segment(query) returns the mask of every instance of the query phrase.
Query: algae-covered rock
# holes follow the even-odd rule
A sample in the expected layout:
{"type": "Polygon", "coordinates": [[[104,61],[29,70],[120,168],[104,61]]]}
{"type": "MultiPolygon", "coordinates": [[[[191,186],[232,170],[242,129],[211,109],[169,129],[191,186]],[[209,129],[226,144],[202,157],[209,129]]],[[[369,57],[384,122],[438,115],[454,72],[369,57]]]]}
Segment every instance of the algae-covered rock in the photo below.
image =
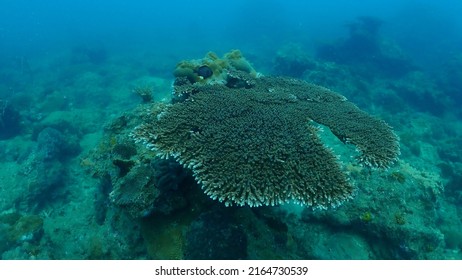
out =
{"type": "Polygon", "coordinates": [[[154,184],[153,169],[146,165],[140,165],[132,168],[127,172],[125,176],[118,180],[115,184],[114,189],[110,194],[110,199],[113,203],[122,208],[127,210],[133,217],[142,217],[148,215],[154,207],[154,201],[160,195],[154,184]]]}
{"type": "Polygon", "coordinates": [[[22,215],[17,212],[7,212],[9,213],[4,213],[0,215],[0,224],[10,225],[10,226],[15,224],[21,217],[21,216],[22,215]]]}
{"type": "Polygon", "coordinates": [[[215,53],[211,52],[207,53],[203,59],[189,60],[185,60],[178,63],[173,73],[176,78],[186,77],[191,84],[193,84],[197,82],[210,84],[219,83],[225,83],[228,71],[241,71],[249,74],[255,77],[257,73],[250,63],[245,58],[239,50],[232,50],[224,55],[221,59],[215,53]],[[203,71],[205,69],[208,71],[203,71]]]}
{"type": "Polygon", "coordinates": [[[197,220],[193,222],[187,234],[187,239],[185,253],[186,259],[198,259],[202,260],[219,259],[247,259],[247,238],[244,229],[240,224],[235,222],[229,212],[222,208],[218,207],[200,215],[197,220]]]}
{"type": "Polygon", "coordinates": [[[36,215],[30,215],[28,216],[22,216],[11,228],[8,233],[8,239],[12,242],[26,242],[35,243],[39,242],[43,234],[43,220],[40,216],[36,215]]]}
{"type": "Polygon", "coordinates": [[[167,214],[177,209],[185,207],[187,203],[181,190],[183,181],[188,178],[187,174],[181,166],[172,160],[162,160],[156,159],[150,164],[139,164],[135,165],[134,161],[130,161],[132,165],[121,174],[122,178],[116,179],[113,190],[110,194],[111,201],[116,205],[128,211],[135,218],[145,217],[153,212],[159,212],[167,214]]]}
{"type": "Polygon", "coordinates": [[[302,77],[305,71],[313,69],[317,67],[317,65],[315,61],[307,55],[307,52],[303,50],[301,45],[297,44],[287,44],[278,51],[274,60],[273,71],[279,75],[283,75],[300,78],[302,77]]]}
{"type": "Polygon", "coordinates": [[[0,99],[0,140],[8,139],[15,136],[19,134],[21,130],[21,117],[17,109],[12,106],[8,101],[0,99]]]}

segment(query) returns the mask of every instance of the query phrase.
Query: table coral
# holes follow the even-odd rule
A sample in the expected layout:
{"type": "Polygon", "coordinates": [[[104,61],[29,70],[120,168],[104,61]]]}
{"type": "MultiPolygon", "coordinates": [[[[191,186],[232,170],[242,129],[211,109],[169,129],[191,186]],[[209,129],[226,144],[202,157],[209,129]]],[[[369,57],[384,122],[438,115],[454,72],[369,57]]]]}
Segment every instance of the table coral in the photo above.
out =
{"type": "Polygon", "coordinates": [[[166,106],[161,112],[157,110],[146,118],[146,122],[135,129],[132,134],[136,141],[144,143],[162,158],[173,157],[186,168],[190,170],[207,195],[228,205],[247,205],[254,206],[283,204],[290,201],[319,208],[334,207],[353,196],[354,187],[344,172],[336,156],[325,146],[317,135],[318,129],[315,122],[328,126],[336,136],[346,143],[354,144],[359,151],[358,160],[366,166],[386,168],[394,162],[399,154],[398,138],[386,123],[370,116],[340,95],[327,89],[298,80],[276,77],[254,78],[250,87],[228,87],[224,84],[194,84],[194,92],[183,101],[166,106]]]}

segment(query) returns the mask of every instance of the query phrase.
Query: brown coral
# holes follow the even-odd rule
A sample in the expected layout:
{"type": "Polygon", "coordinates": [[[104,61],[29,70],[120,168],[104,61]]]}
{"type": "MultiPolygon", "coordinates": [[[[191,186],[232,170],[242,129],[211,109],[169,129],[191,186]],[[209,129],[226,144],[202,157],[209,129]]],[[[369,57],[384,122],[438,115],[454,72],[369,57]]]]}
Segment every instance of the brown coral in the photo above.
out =
{"type": "Polygon", "coordinates": [[[397,139],[388,125],[366,114],[340,95],[323,88],[297,80],[274,77],[257,78],[251,88],[230,88],[220,84],[197,86],[197,91],[182,102],[167,106],[162,112],[153,116],[144,124],[136,128],[132,134],[138,142],[143,142],[162,157],[172,156],[185,167],[191,169],[195,177],[209,196],[227,204],[258,206],[263,205],[276,205],[290,201],[322,208],[338,205],[352,196],[354,189],[331,151],[323,145],[317,135],[317,128],[312,125],[312,120],[329,126],[338,137],[357,146],[361,153],[359,160],[373,166],[384,167],[389,165],[399,153],[397,139]]]}
{"type": "Polygon", "coordinates": [[[386,168],[396,160],[399,153],[399,149],[398,138],[389,125],[383,121],[372,117],[360,109],[352,103],[347,101],[345,97],[329,90],[325,88],[294,79],[281,79],[278,84],[279,88],[286,86],[285,91],[291,91],[299,99],[306,102],[305,111],[311,119],[330,128],[331,131],[341,140],[345,143],[349,143],[355,145],[360,153],[357,159],[363,164],[373,167],[386,168]]]}

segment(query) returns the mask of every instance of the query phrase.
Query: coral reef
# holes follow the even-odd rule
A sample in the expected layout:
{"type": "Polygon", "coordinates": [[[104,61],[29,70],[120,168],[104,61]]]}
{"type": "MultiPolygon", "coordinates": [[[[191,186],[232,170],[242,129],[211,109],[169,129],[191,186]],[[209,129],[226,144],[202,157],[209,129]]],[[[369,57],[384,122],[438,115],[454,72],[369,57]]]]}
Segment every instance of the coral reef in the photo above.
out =
{"type": "Polygon", "coordinates": [[[349,33],[348,37],[335,43],[320,45],[317,50],[317,56],[322,59],[329,61],[333,61],[342,64],[349,64],[366,76],[373,68],[375,73],[390,77],[398,77],[406,74],[416,68],[400,49],[396,44],[384,40],[380,35],[380,28],[383,22],[378,18],[366,16],[361,16],[347,25],[349,33]]]}
{"type": "Polygon", "coordinates": [[[216,83],[220,83],[226,80],[227,71],[231,70],[242,71],[256,77],[257,73],[248,61],[243,56],[239,50],[233,50],[223,56],[223,58],[219,58],[215,53],[211,52],[207,53],[203,59],[197,60],[182,61],[178,63],[173,73],[176,78],[184,77],[187,78],[190,83],[194,83],[198,82],[211,84],[216,83]]]}
{"type": "MultiPolygon", "coordinates": [[[[95,91],[92,85],[73,93],[54,83],[36,91],[68,96],[69,104],[84,91],[89,96],[111,93],[116,96],[106,110],[76,110],[75,106],[57,107],[64,111],[57,112],[54,105],[43,111],[42,100],[38,98],[24,106],[9,98],[25,119],[23,134],[12,141],[1,141],[2,167],[5,171],[0,178],[5,195],[2,199],[3,209],[24,213],[32,208],[23,206],[22,201],[9,199],[13,193],[27,193],[23,179],[8,179],[9,175],[16,174],[15,161],[29,164],[24,160],[34,149],[25,148],[54,136],[53,132],[43,129],[49,127],[59,130],[68,142],[69,133],[78,137],[84,150],[96,156],[90,158],[83,154],[79,160],[70,158],[47,160],[65,164],[66,178],[55,188],[42,192],[50,196],[46,205],[34,212],[44,219],[44,231],[38,245],[8,241],[8,229],[17,221],[0,224],[0,250],[3,258],[88,258],[92,259],[133,258],[173,259],[192,258],[301,259],[393,259],[460,258],[460,212],[457,207],[461,202],[460,128],[460,122],[446,118],[448,101],[444,99],[448,86],[442,86],[424,72],[411,72],[397,79],[384,76],[365,65],[360,66],[371,71],[364,76],[355,61],[342,64],[312,59],[313,65],[301,65],[302,78],[341,93],[360,108],[370,113],[379,115],[396,128],[401,141],[402,156],[414,169],[402,161],[385,170],[372,170],[358,164],[354,157],[361,157],[353,145],[345,145],[332,134],[331,129],[346,143],[352,142],[339,127],[317,125],[327,113],[315,118],[317,114],[306,109],[307,126],[314,125],[322,143],[329,148],[356,191],[354,199],[331,211],[314,211],[292,204],[276,207],[227,207],[204,194],[188,170],[171,158],[167,160],[155,157],[156,153],[134,143],[127,135],[142,122],[157,122],[156,117],[171,113],[170,108],[197,98],[201,103],[205,91],[251,95],[261,87],[262,78],[257,79],[248,73],[229,68],[209,86],[210,77],[193,83],[183,76],[175,79],[174,92],[182,97],[172,103],[143,104],[133,111],[132,107],[141,102],[129,91],[139,85],[149,85],[154,90],[153,101],[160,101],[159,91],[166,96],[171,93],[171,79],[163,79],[160,83],[141,65],[120,71],[115,64],[101,70],[85,69],[100,74],[99,80],[104,92],[95,91]],[[195,251],[193,241],[206,245],[208,239],[222,242],[210,252],[195,251]],[[123,112],[100,133],[101,121],[123,112]],[[238,246],[228,252],[235,240],[241,240],[244,233],[247,246],[238,246]],[[110,79],[128,72],[127,78],[110,79]],[[84,167],[90,176],[83,176],[84,167]],[[104,72],[113,73],[106,79],[104,72]],[[30,113],[22,108],[32,107],[30,113]],[[425,111],[441,117],[430,116],[425,111]],[[177,181],[177,176],[185,179],[177,181]]],[[[272,84],[264,92],[276,100],[267,107],[278,109],[276,102],[281,91],[293,94],[296,98],[293,103],[311,102],[313,112],[318,110],[315,99],[308,101],[284,82],[269,78],[272,84]]],[[[275,69],[270,58],[258,49],[252,53],[252,62],[260,62],[261,69],[275,69]]],[[[289,65],[297,66],[297,56],[309,58],[301,52],[291,61],[288,53],[286,70],[280,63],[281,74],[296,76],[289,65]]],[[[322,104],[330,110],[343,102],[332,97],[331,104],[322,104]]],[[[161,59],[148,59],[157,65],[173,65],[161,59]]],[[[249,129],[265,129],[271,125],[249,125],[249,129]]],[[[65,81],[71,88],[85,83],[72,83],[70,76],[65,81]]],[[[196,74],[207,77],[206,68],[198,69],[196,74]]],[[[203,134],[204,130],[193,127],[191,131],[203,134]]],[[[37,88],[42,88],[42,82],[36,81],[37,88]]],[[[284,106],[297,107],[290,101],[284,106]]],[[[355,128],[345,125],[349,132],[355,128]]],[[[256,107],[253,100],[248,107],[256,107]]],[[[50,149],[43,142],[42,149],[50,149]]],[[[225,153],[230,147],[222,146],[225,153]]],[[[282,113],[274,113],[280,119],[282,113]]]]}
{"type": "Polygon", "coordinates": [[[9,232],[9,237],[10,241],[15,242],[23,242],[38,243],[43,234],[43,219],[35,214],[30,216],[23,216],[18,219],[9,232]]]}
{"type": "Polygon", "coordinates": [[[110,200],[118,206],[128,211],[133,217],[140,217],[147,216],[152,211],[154,201],[156,200],[159,194],[154,184],[152,176],[153,172],[148,166],[137,166],[132,168],[121,178],[117,182],[113,190],[110,194],[110,200]]]}
{"type": "Polygon", "coordinates": [[[32,147],[24,160],[20,173],[20,183],[27,187],[27,191],[19,198],[21,207],[26,207],[30,209],[36,209],[41,207],[59,195],[60,186],[62,186],[67,176],[67,170],[65,161],[74,156],[80,151],[80,146],[74,139],[67,136],[58,130],[50,127],[46,127],[38,133],[36,146],[32,147]]]}
{"type": "Polygon", "coordinates": [[[41,152],[33,151],[26,160],[22,169],[19,174],[22,177],[19,181],[26,186],[26,190],[21,197],[18,198],[18,202],[21,206],[21,208],[28,209],[38,209],[58,196],[59,187],[62,186],[67,174],[65,166],[60,162],[56,160],[47,160],[41,152]]]}
{"type": "Polygon", "coordinates": [[[136,141],[144,143],[162,158],[173,157],[186,168],[192,170],[194,176],[207,195],[228,205],[277,205],[290,201],[322,208],[338,205],[352,196],[354,189],[330,150],[323,145],[317,135],[317,128],[310,120],[326,125],[343,141],[356,145],[359,151],[358,160],[368,166],[386,168],[395,161],[399,153],[399,145],[396,136],[387,124],[368,115],[340,95],[324,88],[296,80],[273,77],[260,77],[252,80],[251,86],[235,88],[226,86],[226,82],[214,84],[193,84],[194,92],[183,102],[178,102],[159,111],[157,106],[146,118],[146,122],[136,128],[132,134],[136,141]]]}
{"type": "Polygon", "coordinates": [[[59,131],[53,128],[47,127],[41,131],[38,135],[37,140],[37,152],[41,154],[44,160],[52,160],[57,159],[63,156],[62,154],[67,148],[69,150],[68,143],[65,139],[63,134],[59,131]]]}
{"type": "Polygon", "coordinates": [[[8,139],[15,136],[19,134],[21,130],[21,117],[18,111],[6,100],[0,99],[0,140],[8,139]]]}
{"type": "Polygon", "coordinates": [[[404,76],[401,80],[388,81],[384,86],[396,93],[403,100],[405,104],[410,104],[417,110],[430,113],[437,116],[441,116],[447,113],[447,108],[453,107],[451,103],[454,102],[448,98],[447,93],[442,90],[438,85],[431,80],[429,80],[423,72],[413,71],[404,76]]]}
{"type": "Polygon", "coordinates": [[[122,175],[116,180],[112,191],[109,195],[111,202],[121,208],[127,210],[134,218],[145,217],[154,212],[167,214],[176,209],[184,207],[186,204],[185,200],[180,196],[172,195],[172,192],[178,192],[181,184],[185,179],[187,174],[180,165],[171,160],[165,160],[155,159],[149,164],[133,164],[128,169],[127,173],[122,175]]]}
{"type": "Polygon", "coordinates": [[[305,71],[312,69],[316,67],[316,62],[311,58],[307,54],[303,49],[301,45],[292,43],[283,46],[282,48],[278,50],[275,59],[274,58],[273,72],[278,75],[287,75],[292,77],[301,78],[305,71]]]}
{"type": "Polygon", "coordinates": [[[142,86],[138,86],[133,89],[133,93],[140,97],[144,103],[148,103],[152,101],[153,99],[153,90],[150,86],[144,85],[142,86]]]}
{"type": "MultiPolygon", "coordinates": [[[[456,55],[441,68],[436,67],[430,75],[422,70],[408,72],[398,78],[368,63],[366,58],[324,61],[309,56],[310,45],[298,42],[281,47],[272,61],[276,45],[245,49],[259,70],[274,70],[273,74],[296,77],[327,87],[331,91],[293,79],[261,77],[253,72],[240,52],[189,61],[198,77],[191,81],[185,76],[175,77],[172,96],[171,66],[179,59],[176,55],[164,56],[155,48],[129,57],[107,51],[107,58],[81,54],[53,54],[55,58],[30,59],[33,79],[26,72],[8,67],[1,68],[0,100],[0,104],[14,111],[21,129],[0,144],[0,259],[382,259],[461,259],[462,151],[459,99],[461,55],[456,55]],[[230,190],[243,181],[259,187],[250,190],[250,195],[259,192],[269,196],[282,192],[299,182],[311,192],[309,198],[318,199],[324,195],[316,183],[324,187],[333,179],[323,173],[327,166],[354,192],[354,199],[342,202],[322,201],[314,207],[325,208],[343,203],[341,207],[319,211],[293,203],[271,207],[225,207],[225,203],[238,204],[230,200],[221,202],[210,198],[201,188],[220,192],[225,185],[230,190]],[[173,157],[167,159],[156,156],[161,150],[151,150],[137,144],[128,136],[137,127],[152,128],[150,137],[165,142],[167,134],[180,135],[174,142],[183,158],[191,154],[207,162],[201,167],[187,166],[193,161],[184,160],[184,166],[173,157]],[[399,161],[391,165],[397,154],[397,139],[386,124],[360,111],[358,107],[383,119],[398,130],[402,154],[399,161]],[[330,161],[319,160],[314,168],[306,168],[318,147],[330,161]],[[131,92],[138,87],[150,89],[152,99],[139,97],[131,92]],[[76,58],[73,65],[66,65],[70,55],[76,58]],[[193,176],[195,167],[199,172],[200,183],[193,176]],[[333,92],[341,92],[348,100],[333,92]]],[[[378,44],[365,46],[369,52],[387,56],[386,43],[377,32],[372,38],[378,44]]],[[[357,21],[351,28],[357,41],[375,31],[372,22],[369,31],[357,21]]]]}
{"type": "Polygon", "coordinates": [[[234,260],[247,258],[247,238],[244,227],[234,221],[232,214],[220,207],[215,207],[209,211],[201,214],[191,225],[186,235],[185,258],[190,259],[208,260],[213,259],[227,259],[234,260]],[[205,227],[209,230],[204,230],[205,227]]]}
{"type": "Polygon", "coordinates": [[[39,249],[39,245],[44,233],[43,226],[43,218],[36,215],[23,215],[17,212],[8,212],[0,214],[0,254],[8,250],[17,246],[22,246],[30,255],[34,255],[39,249]]]}
{"type": "Polygon", "coordinates": [[[133,143],[128,134],[140,120],[142,113],[146,108],[142,107],[134,112],[126,114],[115,119],[107,125],[104,139],[97,150],[88,157],[82,160],[82,165],[88,169],[92,176],[100,180],[99,187],[101,191],[95,206],[99,211],[98,220],[103,222],[108,205],[114,205],[127,212],[134,218],[144,218],[156,213],[169,214],[188,205],[187,201],[184,196],[187,192],[183,190],[190,185],[190,174],[179,164],[173,160],[167,160],[153,157],[152,153],[133,143]]]}
{"type": "Polygon", "coordinates": [[[177,260],[184,259],[184,248],[185,246],[184,233],[187,229],[189,224],[183,221],[179,221],[177,216],[165,216],[157,216],[142,222],[142,231],[147,247],[149,256],[154,259],[169,260],[177,260]]]}
{"type": "Polygon", "coordinates": [[[439,88],[442,88],[442,90],[446,95],[450,97],[451,101],[446,104],[450,108],[458,113],[459,118],[462,118],[462,111],[459,105],[462,101],[462,95],[460,94],[460,90],[462,87],[462,53],[456,53],[449,60],[444,62],[443,68],[438,71],[436,75],[437,77],[437,83],[439,88]]]}
{"type": "MultiPolygon", "coordinates": [[[[310,211],[306,209],[300,217],[301,221],[295,223],[289,222],[289,228],[294,231],[296,241],[301,243],[301,248],[310,248],[310,244],[324,243],[323,239],[342,233],[346,233],[354,238],[366,243],[357,248],[341,249],[333,253],[329,250],[321,251],[320,246],[315,246],[314,251],[303,252],[306,258],[314,258],[329,259],[333,258],[360,259],[433,259],[444,250],[445,237],[442,230],[432,222],[445,217],[438,210],[442,202],[441,183],[441,178],[409,166],[406,162],[400,161],[398,165],[391,168],[390,172],[377,172],[371,173],[366,177],[361,176],[357,179],[362,183],[358,185],[360,189],[354,203],[349,203],[334,211],[310,211]],[[398,173],[408,179],[402,181],[399,177],[390,182],[390,177],[398,173]],[[368,246],[369,255],[358,254],[368,246]],[[305,230],[301,230],[304,226],[305,230]]],[[[456,226],[447,230],[452,232],[456,226]]],[[[342,240],[343,246],[348,243],[342,240]]],[[[450,238],[455,235],[451,234],[450,238]]]]}

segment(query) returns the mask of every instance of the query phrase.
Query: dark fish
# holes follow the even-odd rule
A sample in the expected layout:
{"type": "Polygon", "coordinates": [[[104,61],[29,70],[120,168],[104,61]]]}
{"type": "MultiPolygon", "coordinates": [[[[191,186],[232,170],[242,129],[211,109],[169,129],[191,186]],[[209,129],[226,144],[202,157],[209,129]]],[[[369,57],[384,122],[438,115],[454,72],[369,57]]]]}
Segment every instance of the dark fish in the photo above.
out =
{"type": "Polygon", "coordinates": [[[212,76],[213,74],[213,72],[211,68],[205,65],[198,67],[197,72],[198,76],[200,76],[205,79],[206,79],[212,76]]]}

